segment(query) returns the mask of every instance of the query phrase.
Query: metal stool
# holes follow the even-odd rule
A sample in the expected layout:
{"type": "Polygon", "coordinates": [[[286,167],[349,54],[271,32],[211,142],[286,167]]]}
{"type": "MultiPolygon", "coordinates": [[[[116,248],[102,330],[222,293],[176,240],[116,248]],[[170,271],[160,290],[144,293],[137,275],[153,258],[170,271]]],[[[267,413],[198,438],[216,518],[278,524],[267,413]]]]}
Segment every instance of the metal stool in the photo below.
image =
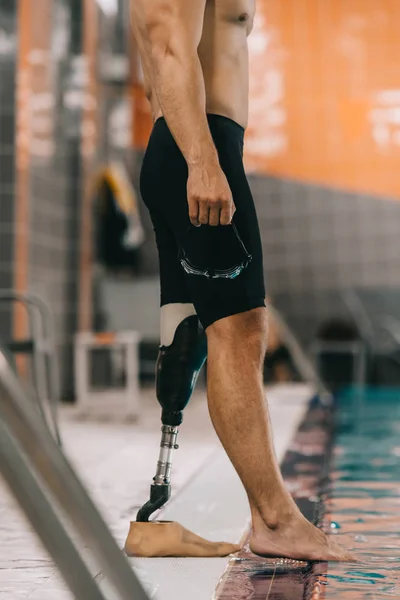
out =
{"type": "Polygon", "coordinates": [[[115,333],[94,333],[86,332],[78,333],[75,337],[75,367],[76,397],[78,412],[88,415],[97,416],[119,417],[131,419],[135,419],[139,413],[139,364],[138,347],[141,335],[134,331],[124,331],[115,333]],[[117,349],[125,349],[124,366],[124,387],[118,388],[108,388],[100,390],[91,389],[89,373],[89,352],[95,349],[106,349],[110,349],[112,354],[117,349]]]}

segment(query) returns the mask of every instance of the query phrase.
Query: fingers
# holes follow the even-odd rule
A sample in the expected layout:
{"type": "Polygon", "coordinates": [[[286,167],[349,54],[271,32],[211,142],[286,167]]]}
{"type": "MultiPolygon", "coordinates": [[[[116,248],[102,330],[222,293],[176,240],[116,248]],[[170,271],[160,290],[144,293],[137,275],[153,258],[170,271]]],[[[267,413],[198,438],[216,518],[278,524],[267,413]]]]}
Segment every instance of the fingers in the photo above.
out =
{"type": "Polygon", "coordinates": [[[218,226],[220,223],[220,210],[219,206],[215,206],[210,209],[209,214],[209,221],[208,221],[210,226],[218,226]]]}
{"type": "Polygon", "coordinates": [[[193,198],[189,200],[189,217],[192,224],[197,227],[201,225],[207,225],[216,226],[220,224],[220,213],[221,203],[217,201],[202,200],[200,199],[193,198]]]}
{"type": "Polygon", "coordinates": [[[199,213],[198,220],[201,225],[207,225],[209,222],[209,213],[210,209],[208,203],[206,202],[199,202],[199,213]]]}
{"type": "Polygon", "coordinates": [[[216,201],[199,201],[199,211],[198,222],[202,225],[218,226],[219,225],[226,225],[230,224],[235,210],[232,202],[216,201]]]}
{"type": "Polygon", "coordinates": [[[206,225],[214,226],[223,225],[229,225],[231,222],[236,209],[232,201],[200,201],[192,199],[189,203],[189,215],[191,223],[195,226],[206,225]]]}
{"type": "Polygon", "coordinates": [[[231,191],[225,175],[219,166],[212,165],[207,169],[203,169],[194,168],[189,169],[189,175],[187,183],[187,192],[190,222],[195,226],[206,225],[214,226],[230,224],[235,210],[231,191]]]}
{"type": "Polygon", "coordinates": [[[218,226],[220,223],[220,212],[222,204],[221,200],[213,200],[205,199],[199,201],[199,222],[203,225],[218,226]]]}
{"type": "Polygon", "coordinates": [[[201,225],[208,225],[212,226],[225,225],[229,225],[231,222],[236,209],[232,200],[227,198],[220,200],[201,199],[193,196],[188,198],[189,210],[189,217],[192,224],[197,227],[201,225]]]}
{"type": "Polygon", "coordinates": [[[235,210],[236,210],[232,202],[227,201],[222,203],[222,206],[220,214],[220,224],[223,225],[228,225],[231,223],[235,210]]]}
{"type": "Polygon", "coordinates": [[[192,224],[196,227],[200,226],[199,217],[199,205],[198,201],[193,198],[188,197],[189,211],[189,217],[192,224]]]}

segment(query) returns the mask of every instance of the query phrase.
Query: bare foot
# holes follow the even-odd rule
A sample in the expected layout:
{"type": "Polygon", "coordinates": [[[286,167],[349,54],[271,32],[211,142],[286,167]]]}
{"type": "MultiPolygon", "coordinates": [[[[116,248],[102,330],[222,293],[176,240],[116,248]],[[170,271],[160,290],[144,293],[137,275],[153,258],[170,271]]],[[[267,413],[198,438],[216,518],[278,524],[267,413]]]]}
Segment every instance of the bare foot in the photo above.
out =
{"type": "Polygon", "coordinates": [[[239,545],[222,542],[212,542],[205,539],[184,528],[182,525],[176,522],[131,522],[128,536],[125,545],[125,551],[128,556],[155,557],[221,557],[237,552],[241,549],[239,545]]]}
{"type": "Polygon", "coordinates": [[[300,560],[325,561],[341,561],[350,562],[355,560],[353,556],[334,542],[319,529],[313,525],[302,516],[294,516],[288,521],[273,528],[270,528],[265,525],[258,526],[251,537],[250,546],[250,550],[255,554],[265,557],[279,557],[300,560]]]}

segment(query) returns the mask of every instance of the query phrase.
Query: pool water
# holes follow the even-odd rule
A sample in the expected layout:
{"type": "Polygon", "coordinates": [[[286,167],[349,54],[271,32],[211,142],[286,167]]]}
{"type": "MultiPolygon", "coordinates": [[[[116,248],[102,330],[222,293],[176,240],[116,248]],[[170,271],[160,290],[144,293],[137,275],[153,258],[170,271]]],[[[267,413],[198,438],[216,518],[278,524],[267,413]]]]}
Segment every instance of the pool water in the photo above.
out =
{"type": "Polygon", "coordinates": [[[358,397],[354,392],[348,391],[341,396],[336,414],[336,432],[333,451],[330,498],[327,502],[327,525],[338,541],[354,552],[360,562],[351,565],[330,563],[326,575],[320,576],[320,582],[324,589],[324,599],[358,600],[369,599],[400,598],[400,390],[370,390],[358,397]]]}
{"type": "Polygon", "coordinates": [[[369,390],[361,394],[351,390],[341,394],[335,414],[312,403],[304,420],[291,444],[282,466],[285,481],[303,513],[311,520],[318,523],[356,556],[357,563],[295,563],[257,558],[246,549],[233,559],[223,589],[217,600],[378,600],[386,598],[400,598],[400,389],[394,390],[369,390]]]}

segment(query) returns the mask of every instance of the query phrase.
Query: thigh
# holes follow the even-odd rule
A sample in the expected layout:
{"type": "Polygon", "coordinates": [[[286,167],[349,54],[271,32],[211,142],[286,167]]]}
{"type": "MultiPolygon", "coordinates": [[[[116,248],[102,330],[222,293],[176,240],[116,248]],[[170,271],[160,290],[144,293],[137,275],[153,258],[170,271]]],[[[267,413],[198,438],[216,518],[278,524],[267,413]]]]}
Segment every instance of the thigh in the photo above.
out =
{"type": "Polygon", "coordinates": [[[153,226],[158,253],[159,260],[160,280],[160,307],[172,303],[187,303],[191,302],[183,270],[179,261],[179,254],[177,242],[174,234],[170,229],[165,220],[164,216],[154,209],[149,211],[153,226]]]}

